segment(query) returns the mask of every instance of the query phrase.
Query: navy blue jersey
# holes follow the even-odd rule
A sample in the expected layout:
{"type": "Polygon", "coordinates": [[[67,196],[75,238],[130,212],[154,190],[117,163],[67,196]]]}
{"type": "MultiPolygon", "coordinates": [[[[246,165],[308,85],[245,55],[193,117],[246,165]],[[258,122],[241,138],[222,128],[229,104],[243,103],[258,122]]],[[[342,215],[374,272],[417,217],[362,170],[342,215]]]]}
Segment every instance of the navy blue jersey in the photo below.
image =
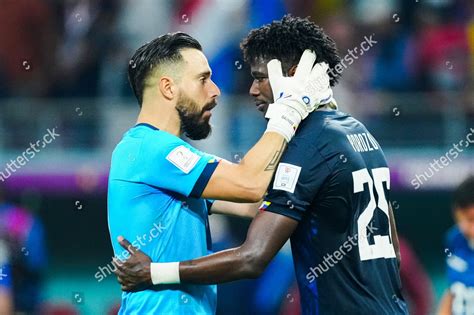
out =
{"type": "Polygon", "coordinates": [[[348,114],[338,111],[315,111],[303,122],[281,159],[261,209],[283,215],[299,221],[298,227],[291,237],[291,243],[303,314],[409,314],[402,298],[398,264],[392,242],[388,208],[389,202],[390,176],[384,155],[378,143],[362,124],[348,114]]]}

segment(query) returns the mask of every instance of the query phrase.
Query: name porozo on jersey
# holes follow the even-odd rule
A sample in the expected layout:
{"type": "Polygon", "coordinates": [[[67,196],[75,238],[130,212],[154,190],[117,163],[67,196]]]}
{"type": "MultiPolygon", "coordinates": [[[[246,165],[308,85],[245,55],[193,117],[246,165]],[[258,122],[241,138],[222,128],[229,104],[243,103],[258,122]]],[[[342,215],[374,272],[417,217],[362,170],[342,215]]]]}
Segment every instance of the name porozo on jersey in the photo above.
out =
{"type": "Polygon", "coordinates": [[[378,143],[373,136],[369,133],[360,133],[356,134],[351,134],[347,135],[347,138],[349,142],[353,148],[355,152],[368,152],[376,150],[379,150],[380,147],[378,143]]]}

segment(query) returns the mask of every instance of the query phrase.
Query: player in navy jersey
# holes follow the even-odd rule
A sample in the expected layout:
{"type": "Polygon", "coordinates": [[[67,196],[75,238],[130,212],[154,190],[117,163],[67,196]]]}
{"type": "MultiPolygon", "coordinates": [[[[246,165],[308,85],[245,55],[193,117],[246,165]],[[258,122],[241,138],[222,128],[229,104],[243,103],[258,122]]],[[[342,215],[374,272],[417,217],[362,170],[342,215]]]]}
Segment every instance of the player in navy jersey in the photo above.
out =
{"type": "MultiPolygon", "coordinates": [[[[181,261],[179,265],[179,281],[183,283],[205,284],[226,282],[246,278],[257,278],[287,240],[291,239],[295,267],[301,298],[302,314],[408,314],[402,295],[399,276],[398,241],[389,195],[390,175],[384,155],[380,146],[364,125],[349,115],[338,110],[335,100],[315,111],[302,123],[281,159],[258,214],[251,223],[245,242],[238,247],[193,260],[181,261]]],[[[297,62],[306,47],[315,51],[318,58],[316,62],[324,61],[333,69],[340,61],[334,42],[316,25],[308,20],[287,16],[280,20],[252,31],[241,45],[245,59],[250,65],[254,81],[250,89],[259,110],[265,113],[275,97],[272,93],[275,87],[269,83],[266,63],[273,58],[281,60],[284,74],[291,77],[295,72],[297,62]]],[[[136,289],[138,284],[150,283],[150,274],[137,277],[135,271],[140,264],[150,263],[149,258],[139,251],[134,251],[130,259],[117,269],[117,274],[124,290],[136,289]]],[[[332,85],[336,84],[340,73],[329,71],[332,85]]],[[[125,239],[121,245],[126,248],[129,244],[125,239]]]]}
{"type": "Polygon", "coordinates": [[[457,189],[454,194],[453,212],[456,223],[456,225],[448,231],[446,241],[447,265],[447,274],[449,285],[449,290],[445,293],[440,306],[439,315],[463,315],[474,314],[474,176],[469,176],[457,189]]]}

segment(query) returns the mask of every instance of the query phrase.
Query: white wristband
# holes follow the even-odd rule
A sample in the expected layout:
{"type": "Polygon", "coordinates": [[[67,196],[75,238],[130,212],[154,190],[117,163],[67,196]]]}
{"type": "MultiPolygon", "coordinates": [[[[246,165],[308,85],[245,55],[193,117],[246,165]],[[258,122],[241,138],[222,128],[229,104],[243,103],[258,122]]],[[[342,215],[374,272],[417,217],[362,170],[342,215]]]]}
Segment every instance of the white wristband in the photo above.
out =
{"type": "Polygon", "coordinates": [[[179,262],[171,262],[169,263],[151,263],[150,266],[151,280],[154,285],[161,284],[180,284],[179,267],[179,262]]]}

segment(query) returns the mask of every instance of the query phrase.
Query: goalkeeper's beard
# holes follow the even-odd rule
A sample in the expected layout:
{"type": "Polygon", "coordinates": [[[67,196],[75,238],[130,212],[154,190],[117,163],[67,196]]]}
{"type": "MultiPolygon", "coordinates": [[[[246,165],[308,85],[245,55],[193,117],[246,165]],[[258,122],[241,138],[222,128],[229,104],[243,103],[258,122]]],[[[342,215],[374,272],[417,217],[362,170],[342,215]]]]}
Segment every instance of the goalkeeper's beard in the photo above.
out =
{"type": "Polygon", "coordinates": [[[216,106],[216,101],[214,100],[208,103],[200,111],[198,104],[194,101],[185,95],[181,94],[175,109],[178,111],[181,123],[181,133],[187,137],[193,140],[199,140],[207,138],[211,132],[212,128],[209,122],[209,119],[204,119],[203,116],[206,110],[209,110],[216,106]]]}

